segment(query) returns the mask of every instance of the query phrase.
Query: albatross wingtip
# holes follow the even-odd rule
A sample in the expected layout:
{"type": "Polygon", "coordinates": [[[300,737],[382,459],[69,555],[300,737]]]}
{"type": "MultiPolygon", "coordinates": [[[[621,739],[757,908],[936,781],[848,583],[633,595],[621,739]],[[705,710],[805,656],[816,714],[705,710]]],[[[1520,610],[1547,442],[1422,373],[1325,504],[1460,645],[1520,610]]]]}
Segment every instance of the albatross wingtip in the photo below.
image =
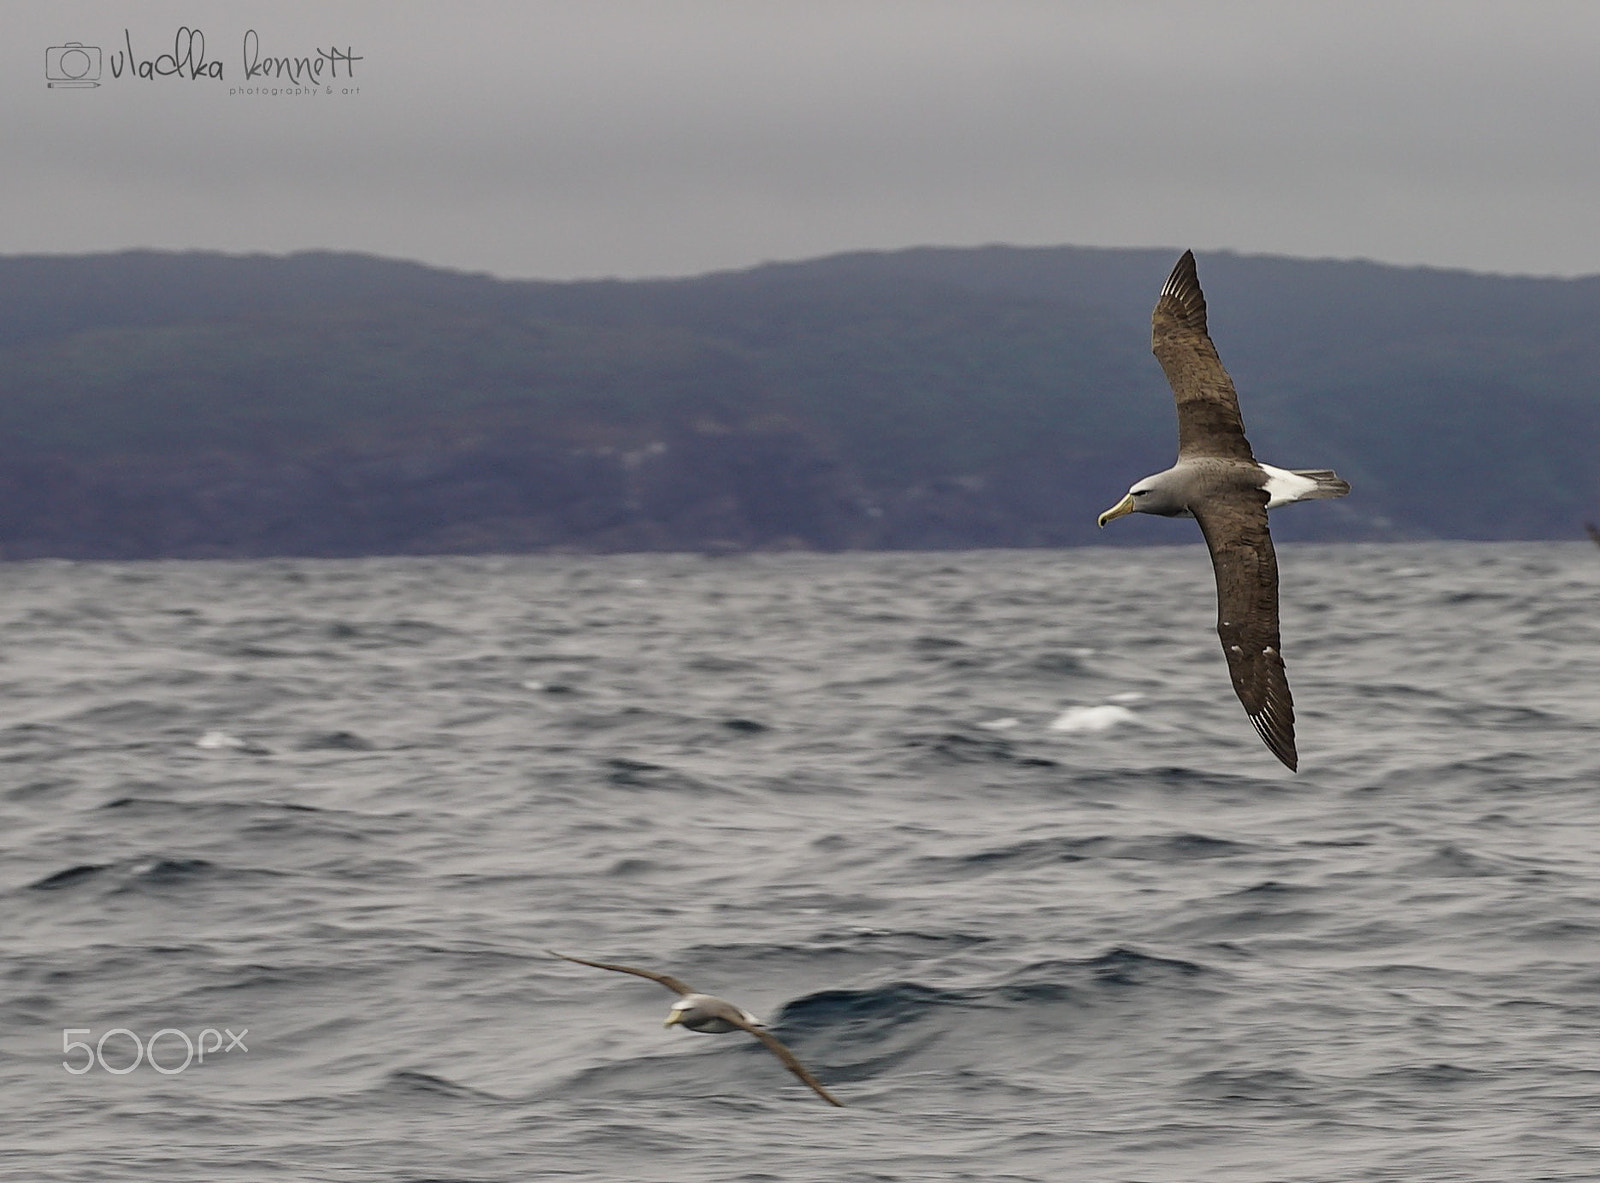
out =
{"type": "Polygon", "coordinates": [[[1181,277],[1197,277],[1197,266],[1195,256],[1192,250],[1186,249],[1178,259],[1169,276],[1167,286],[1172,288],[1176,286],[1181,277]]]}
{"type": "Polygon", "coordinates": [[[1291,723],[1287,732],[1280,722],[1268,719],[1265,715],[1251,715],[1250,719],[1261,739],[1274,756],[1292,772],[1297,772],[1298,757],[1291,723]]]}
{"type": "Polygon", "coordinates": [[[1198,278],[1195,258],[1192,251],[1186,250],[1173,268],[1162,288],[1155,315],[1155,328],[1159,331],[1163,312],[1189,331],[1204,336],[1206,332],[1206,304],[1198,278]]]}

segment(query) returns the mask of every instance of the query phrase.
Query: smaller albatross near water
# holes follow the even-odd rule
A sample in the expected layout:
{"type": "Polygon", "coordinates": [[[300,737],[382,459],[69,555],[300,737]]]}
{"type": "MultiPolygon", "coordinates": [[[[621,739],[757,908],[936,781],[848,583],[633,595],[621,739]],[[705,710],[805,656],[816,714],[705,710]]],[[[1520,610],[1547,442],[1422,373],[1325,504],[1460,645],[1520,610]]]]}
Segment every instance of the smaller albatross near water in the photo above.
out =
{"type": "Polygon", "coordinates": [[[1284,470],[1257,462],[1245,437],[1235,389],[1208,334],[1205,303],[1191,250],[1184,252],[1165,284],[1153,313],[1152,349],[1172,386],[1178,413],[1178,463],[1136,483],[1118,503],[1098,517],[1099,525],[1133,512],[1196,518],[1211,555],[1218,592],[1218,630],[1235,690],[1259,736],[1291,771],[1297,767],[1293,707],[1280,645],[1277,564],[1267,522],[1267,510],[1298,501],[1345,496],[1351,487],[1331,470],[1284,470]]]}
{"type": "Polygon", "coordinates": [[[748,1012],[721,998],[697,992],[681,980],[666,974],[630,966],[586,960],[546,949],[551,955],[578,964],[643,977],[659,983],[680,995],[665,1021],[664,1026],[680,1025],[692,1031],[707,1033],[726,1033],[738,1029],[753,1035],[792,1073],[828,1103],[840,1107],[844,1106],[799,1061],[783,1043],[766,1031],[761,1021],[748,1012]]]}

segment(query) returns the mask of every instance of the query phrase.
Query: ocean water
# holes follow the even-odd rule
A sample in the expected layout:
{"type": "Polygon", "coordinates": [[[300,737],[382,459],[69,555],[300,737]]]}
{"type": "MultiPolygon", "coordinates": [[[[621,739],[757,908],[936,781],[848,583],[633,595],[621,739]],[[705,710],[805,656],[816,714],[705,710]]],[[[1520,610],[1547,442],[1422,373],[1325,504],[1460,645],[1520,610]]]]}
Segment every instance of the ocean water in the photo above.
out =
{"type": "Polygon", "coordinates": [[[1282,546],[1285,653],[1299,713],[1300,774],[1285,771],[1259,743],[1232,694],[1214,630],[1210,569],[1202,547],[958,554],[566,557],[0,566],[0,1177],[33,1180],[910,1180],[1125,1181],[1587,1180],[1600,1171],[1600,553],[1588,544],[1282,546]],[[545,948],[666,970],[760,1014],[848,1107],[826,1107],[749,1037],[662,1029],[671,994],[648,981],[553,960],[545,948]]]}

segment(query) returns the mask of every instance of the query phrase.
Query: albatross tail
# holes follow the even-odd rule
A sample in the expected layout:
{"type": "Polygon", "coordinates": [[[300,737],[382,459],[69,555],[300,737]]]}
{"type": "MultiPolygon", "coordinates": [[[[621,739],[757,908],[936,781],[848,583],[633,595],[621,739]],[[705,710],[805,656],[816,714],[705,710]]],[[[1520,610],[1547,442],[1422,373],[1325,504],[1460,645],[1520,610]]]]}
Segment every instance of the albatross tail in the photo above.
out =
{"type": "Polygon", "coordinates": [[[1351,491],[1350,485],[1331,470],[1285,470],[1261,463],[1260,467],[1267,475],[1265,488],[1269,495],[1268,509],[1299,501],[1342,497],[1351,491]]]}

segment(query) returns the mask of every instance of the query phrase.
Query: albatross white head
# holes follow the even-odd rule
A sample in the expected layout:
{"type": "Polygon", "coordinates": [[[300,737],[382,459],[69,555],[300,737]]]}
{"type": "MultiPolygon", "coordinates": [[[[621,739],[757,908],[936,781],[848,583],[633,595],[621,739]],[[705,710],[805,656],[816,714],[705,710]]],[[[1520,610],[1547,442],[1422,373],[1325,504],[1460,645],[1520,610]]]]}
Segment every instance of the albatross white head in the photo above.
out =
{"type": "Polygon", "coordinates": [[[1135,483],[1119,502],[1099,516],[1098,525],[1102,528],[1110,521],[1134,512],[1147,513],[1170,517],[1187,517],[1192,515],[1179,489],[1175,467],[1147,477],[1135,483]]]}

